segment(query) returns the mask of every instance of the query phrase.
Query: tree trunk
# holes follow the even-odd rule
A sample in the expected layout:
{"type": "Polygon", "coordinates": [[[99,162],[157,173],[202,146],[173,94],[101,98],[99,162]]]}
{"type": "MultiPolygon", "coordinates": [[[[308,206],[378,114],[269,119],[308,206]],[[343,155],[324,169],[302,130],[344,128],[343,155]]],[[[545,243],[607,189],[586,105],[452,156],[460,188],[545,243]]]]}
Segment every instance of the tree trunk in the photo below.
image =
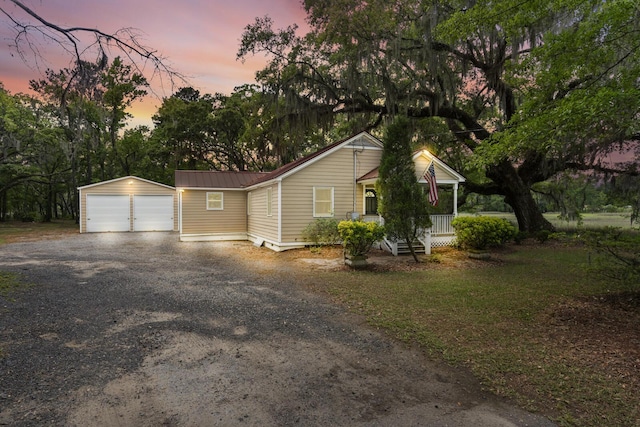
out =
{"type": "Polygon", "coordinates": [[[53,189],[52,180],[50,176],[46,187],[47,194],[45,200],[44,218],[43,219],[44,222],[51,222],[53,214],[53,189]]]}
{"type": "Polygon", "coordinates": [[[6,191],[1,191],[0,194],[0,222],[2,222],[6,221],[7,208],[8,208],[6,191]]]}
{"type": "Polygon", "coordinates": [[[413,258],[416,263],[419,263],[420,261],[416,254],[415,249],[413,246],[413,242],[411,238],[407,238],[404,240],[406,240],[408,247],[413,258]]]}
{"type": "Polygon", "coordinates": [[[542,230],[548,230],[553,231],[555,228],[542,214],[529,189],[528,188],[521,191],[516,190],[505,197],[505,202],[513,208],[518,224],[519,230],[530,233],[542,230]]]}
{"type": "Polygon", "coordinates": [[[507,161],[503,161],[498,165],[490,167],[486,175],[501,187],[501,192],[505,197],[505,201],[514,211],[518,224],[519,230],[524,232],[533,233],[542,230],[555,230],[554,226],[544,217],[532,195],[531,189],[531,185],[522,179],[513,165],[507,161]]]}

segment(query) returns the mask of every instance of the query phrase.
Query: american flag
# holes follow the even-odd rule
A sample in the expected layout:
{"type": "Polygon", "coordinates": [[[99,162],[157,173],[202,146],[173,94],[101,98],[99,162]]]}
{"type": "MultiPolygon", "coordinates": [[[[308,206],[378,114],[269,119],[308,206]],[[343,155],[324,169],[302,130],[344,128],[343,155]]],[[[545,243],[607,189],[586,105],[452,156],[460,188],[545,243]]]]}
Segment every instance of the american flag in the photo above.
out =
{"type": "Polygon", "coordinates": [[[438,203],[438,196],[436,178],[435,174],[435,170],[433,160],[426,170],[425,169],[424,177],[429,185],[429,192],[428,199],[432,206],[436,206],[438,203]]]}

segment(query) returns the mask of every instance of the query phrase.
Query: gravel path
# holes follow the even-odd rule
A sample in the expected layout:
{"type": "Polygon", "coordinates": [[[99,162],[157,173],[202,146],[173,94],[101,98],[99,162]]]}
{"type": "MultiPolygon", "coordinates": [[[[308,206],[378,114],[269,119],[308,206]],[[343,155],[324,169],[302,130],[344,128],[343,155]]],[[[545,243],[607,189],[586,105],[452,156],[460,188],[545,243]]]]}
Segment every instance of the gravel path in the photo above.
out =
{"type": "Polygon", "coordinates": [[[63,239],[0,246],[0,271],[16,272],[31,287],[0,299],[0,425],[22,426],[45,425],[76,426],[321,426],[551,426],[550,421],[519,410],[483,392],[470,375],[429,361],[423,354],[389,340],[320,296],[304,292],[292,282],[296,274],[268,274],[250,269],[238,260],[244,244],[216,243],[179,243],[174,233],[82,234],[63,239]]]}

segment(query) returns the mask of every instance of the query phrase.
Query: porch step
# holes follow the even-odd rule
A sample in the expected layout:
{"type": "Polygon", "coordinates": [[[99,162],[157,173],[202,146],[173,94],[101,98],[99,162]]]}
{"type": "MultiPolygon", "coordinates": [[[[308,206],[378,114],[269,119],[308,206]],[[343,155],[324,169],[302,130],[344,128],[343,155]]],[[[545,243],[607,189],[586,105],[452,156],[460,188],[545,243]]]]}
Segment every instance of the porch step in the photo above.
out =
{"type": "MultiPolygon", "coordinates": [[[[410,254],[409,246],[408,245],[406,241],[402,241],[397,243],[397,249],[398,255],[405,254],[410,254]]],[[[417,240],[413,242],[413,247],[415,252],[418,253],[426,253],[425,248],[425,246],[419,241],[417,240]]]]}

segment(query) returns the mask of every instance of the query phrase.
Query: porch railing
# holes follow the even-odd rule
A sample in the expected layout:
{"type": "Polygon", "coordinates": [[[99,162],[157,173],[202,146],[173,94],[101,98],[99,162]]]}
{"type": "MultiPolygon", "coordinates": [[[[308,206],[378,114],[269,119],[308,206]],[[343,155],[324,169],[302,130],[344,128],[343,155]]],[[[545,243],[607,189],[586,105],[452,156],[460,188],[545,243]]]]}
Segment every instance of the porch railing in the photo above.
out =
{"type": "MultiPolygon", "coordinates": [[[[451,224],[455,216],[451,214],[449,215],[431,215],[430,217],[432,221],[431,234],[434,235],[454,235],[454,230],[451,224]]],[[[366,215],[361,218],[367,222],[376,222],[382,225],[384,224],[384,218],[377,215],[366,215]]]]}
{"type": "Polygon", "coordinates": [[[432,230],[431,228],[432,235],[443,235],[454,234],[454,230],[451,224],[454,218],[454,215],[431,215],[432,225],[432,230]]]}
{"type": "MultiPolygon", "coordinates": [[[[431,247],[447,246],[453,243],[455,236],[454,230],[451,224],[455,216],[451,214],[447,215],[431,215],[432,225],[431,229],[425,230],[424,235],[418,239],[424,248],[424,252],[428,254],[431,253],[431,247]]],[[[385,237],[380,247],[393,253],[393,255],[397,255],[402,252],[401,246],[403,246],[401,242],[393,241],[389,240],[385,237]]],[[[366,215],[360,219],[367,221],[376,222],[383,225],[385,219],[377,215],[366,215]]]]}

